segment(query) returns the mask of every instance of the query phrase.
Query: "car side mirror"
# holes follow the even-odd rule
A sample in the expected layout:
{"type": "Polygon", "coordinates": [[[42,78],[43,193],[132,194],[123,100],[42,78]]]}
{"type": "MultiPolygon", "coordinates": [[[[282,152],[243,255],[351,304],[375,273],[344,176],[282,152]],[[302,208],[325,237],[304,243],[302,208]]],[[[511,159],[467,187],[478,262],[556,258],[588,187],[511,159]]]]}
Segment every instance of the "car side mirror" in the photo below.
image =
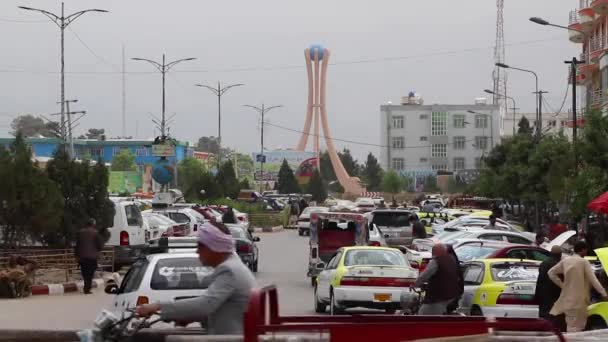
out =
{"type": "Polygon", "coordinates": [[[326,265],[324,262],[320,262],[316,264],[316,268],[319,269],[324,269],[326,265]]]}
{"type": "Polygon", "coordinates": [[[391,235],[385,234],[384,233],[384,238],[389,238],[390,236],[391,235]]]}
{"type": "Polygon", "coordinates": [[[106,285],[106,286],[104,290],[106,294],[117,294],[119,290],[119,289],[117,285],[118,284],[113,283],[106,285]]]}
{"type": "Polygon", "coordinates": [[[261,240],[260,237],[256,237],[258,236],[254,237],[253,238],[254,243],[255,242],[259,242],[261,240]]]}

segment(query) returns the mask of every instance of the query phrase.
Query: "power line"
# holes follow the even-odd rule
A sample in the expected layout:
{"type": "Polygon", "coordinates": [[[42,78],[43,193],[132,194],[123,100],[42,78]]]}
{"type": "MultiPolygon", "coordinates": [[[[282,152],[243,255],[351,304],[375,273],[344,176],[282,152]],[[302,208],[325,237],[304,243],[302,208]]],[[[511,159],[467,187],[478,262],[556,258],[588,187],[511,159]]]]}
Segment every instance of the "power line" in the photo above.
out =
{"type": "Polygon", "coordinates": [[[20,23],[38,23],[47,22],[47,20],[23,20],[4,18],[0,18],[0,22],[20,23]]]}
{"type": "MultiPolygon", "coordinates": [[[[472,48],[442,51],[441,52],[418,54],[405,56],[385,57],[330,63],[330,65],[341,65],[368,64],[424,58],[445,56],[487,50],[493,47],[478,47],[472,48]]],[[[257,71],[302,70],[305,66],[299,65],[285,65],[283,66],[266,66],[234,68],[218,69],[206,69],[175,70],[174,73],[213,73],[234,72],[257,71]]],[[[563,36],[558,36],[542,39],[516,42],[505,45],[512,46],[520,46],[556,40],[562,40],[563,36]]],[[[54,71],[35,71],[23,69],[0,69],[0,73],[25,73],[54,74],[59,73],[54,71]]],[[[118,70],[114,71],[71,71],[65,73],[76,74],[122,74],[122,71],[118,70]]],[[[126,74],[155,74],[155,72],[147,71],[130,71],[126,74]]],[[[101,58],[91,50],[89,51],[101,59],[101,58]]]]}
{"type": "Polygon", "coordinates": [[[111,67],[113,69],[118,72],[121,72],[118,70],[120,70],[117,66],[109,62],[105,59],[93,51],[75,31],[70,27],[67,28],[74,34],[74,35],[81,44],[96,58],[104,64],[111,67]]]}

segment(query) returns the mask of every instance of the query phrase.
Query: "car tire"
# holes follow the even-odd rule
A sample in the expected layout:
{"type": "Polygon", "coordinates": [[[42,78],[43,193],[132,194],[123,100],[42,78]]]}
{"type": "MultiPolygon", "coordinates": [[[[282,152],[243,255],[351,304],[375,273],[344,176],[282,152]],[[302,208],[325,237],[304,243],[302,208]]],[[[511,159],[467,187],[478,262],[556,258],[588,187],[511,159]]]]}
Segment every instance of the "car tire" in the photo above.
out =
{"type": "Polygon", "coordinates": [[[256,258],[255,262],[252,263],[251,270],[253,273],[257,273],[258,271],[258,261],[256,258]]]}
{"type": "Polygon", "coordinates": [[[597,316],[592,316],[588,318],[587,324],[585,330],[602,330],[608,328],[608,326],[604,320],[601,317],[597,316]]]}
{"type": "Polygon", "coordinates": [[[312,276],[311,279],[311,286],[315,287],[316,285],[316,279],[317,281],[316,277],[312,276]]]}
{"type": "Polygon", "coordinates": [[[327,304],[323,303],[318,297],[317,292],[317,288],[315,285],[314,294],[314,308],[316,313],[324,313],[326,312],[327,304]]]}
{"type": "Polygon", "coordinates": [[[471,316],[483,316],[483,314],[482,309],[477,306],[473,306],[471,310],[471,316]]]}
{"type": "Polygon", "coordinates": [[[339,315],[344,313],[344,310],[338,306],[335,300],[335,297],[333,293],[333,290],[331,290],[330,295],[330,315],[339,315]]]}
{"type": "Polygon", "coordinates": [[[298,229],[298,234],[299,236],[303,236],[304,234],[302,230],[300,229],[298,229]]]}

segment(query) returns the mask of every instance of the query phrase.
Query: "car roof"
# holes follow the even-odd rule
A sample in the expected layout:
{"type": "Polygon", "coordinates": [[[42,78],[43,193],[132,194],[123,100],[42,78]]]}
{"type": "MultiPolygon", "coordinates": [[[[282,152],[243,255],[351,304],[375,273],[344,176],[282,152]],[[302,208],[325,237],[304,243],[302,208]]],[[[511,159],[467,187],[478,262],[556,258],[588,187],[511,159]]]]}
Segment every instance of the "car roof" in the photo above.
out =
{"type": "Polygon", "coordinates": [[[377,210],[373,210],[372,213],[396,213],[394,212],[403,213],[407,213],[412,214],[412,212],[411,210],[403,209],[375,209],[377,210]]]}
{"type": "Polygon", "coordinates": [[[469,261],[464,262],[464,264],[470,263],[473,262],[488,264],[505,263],[527,263],[531,264],[540,265],[541,263],[540,261],[524,259],[502,258],[496,258],[492,259],[476,259],[469,261]]]}
{"type": "Polygon", "coordinates": [[[340,248],[346,252],[354,250],[378,250],[391,251],[395,251],[401,253],[399,249],[388,247],[366,246],[350,246],[340,248]]]}
{"type": "Polygon", "coordinates": [[[151,254],[146,256],[149,262],[152,262],[164,259],[168,259],[181,258],[187,257],[198,258],[198,254],[195,252],[191,252],[193,253],[187,252],[177,253],[173,252],[175,253],[163,253],[151,254]]]}

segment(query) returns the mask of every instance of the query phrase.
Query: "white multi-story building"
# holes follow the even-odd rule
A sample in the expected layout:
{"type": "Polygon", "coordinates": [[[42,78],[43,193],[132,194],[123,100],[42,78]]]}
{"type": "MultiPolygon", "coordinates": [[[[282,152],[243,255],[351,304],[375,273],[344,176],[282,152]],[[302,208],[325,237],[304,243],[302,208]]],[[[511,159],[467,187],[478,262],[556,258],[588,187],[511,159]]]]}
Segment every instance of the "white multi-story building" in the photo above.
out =
{"type": "Polygon", "coordinates": [[[404,97],[400,105],[382,105],[380,118],[381,136],[380,145],[382,145],[380,156],[383,169],[393,169],[399,173],[412,175],[431,174],[441,170],[448,171],[474,170],[481,168],[481,158],[491,150],[494,145],[500,143],[500,116],[498,106],[486,104],[486,100],[482,98],[475,100],[475,104],[465,105],[449,105],[443,104],[423,105],[421,99],[411,92],[408,97],[404,97]]]}
{"type": "MultiPolygon", "coordinates": [[[[571,118],[571,114],[566,112],[556,114],[554,113],[543,113],[542,118],[542,124],[541,129],[543,134],[550,134],[562,131],[569,136],[571,133],[571,129],[569,126],[571,118]]],[[[519,128],[519,123],[522,117],[526,117],[529,121],[532,132],[536,131],[536,113],[507,113],[503,120],[503,137],[512,137],[515,131],[516,134],[519,128]]]]}

